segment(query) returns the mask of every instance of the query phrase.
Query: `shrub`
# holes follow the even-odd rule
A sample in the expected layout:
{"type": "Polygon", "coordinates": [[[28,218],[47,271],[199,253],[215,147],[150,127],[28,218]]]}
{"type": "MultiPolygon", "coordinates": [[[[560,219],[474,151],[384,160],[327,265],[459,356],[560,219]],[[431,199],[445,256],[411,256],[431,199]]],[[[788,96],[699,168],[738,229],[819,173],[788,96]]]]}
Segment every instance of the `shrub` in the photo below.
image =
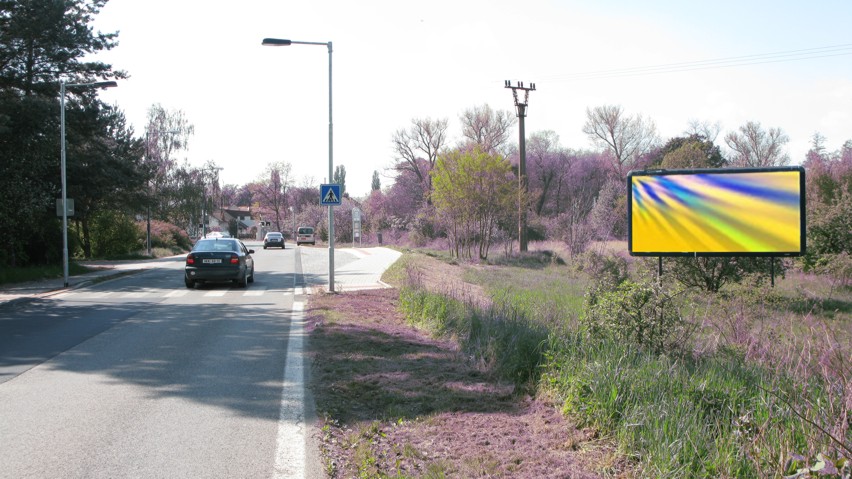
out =
{"type": "Polygon", "coordinates": [[[662,353],[681,350],[685,343],[684,338],[692,332],[689,321],[681,314],[683,290],[671,290],[646,279],[637,281],[625,280],[613,288],[609,281],[598,282],[587,294],[584,313],[581,317],[581,323],[593,336],[634,343],[655,353],[662,353]]]}
{"type": "Polygon", "coordinates": [[[680,283],[687,287],[695,287],[717,293],[725,284],[738,283],[748,276],[752,276],[761,281],[769,278],[773,261],[775,266],[775,274],[783,277],[786,271],[787,265],[781,258],[747,257],[680,257],[667,260],[665,264],[680,283]]]}
{"type": "MultiPolygon", "coordinates": [[[[156,220],[151,220],[151,244],[152,248],[164,248],[172,251],[177,250],[189,250],[192,246],[191,240],[184,230],[170,223],[156,220]]],[[[145,242],[147,224],[143,221],[136,224],[141,231],[141,242],[145,242]]]]}
{"type": "Polygon", "coordinates": [[[613,254],[602,254],[587,249],[580,257],[577,263],[577,267],[580,271],[584,271],[597,281],[613,287],[620,284],[628,279],[628,265],[627,261],[624,257],[613,254]]]}
{"type": "Polygon", "coordinates": [[[140,248],[139,236],[140,232],[132,218],[123,213],[115,211],[98,211],[90,221],[90,229],[92,248],[92,254],[96,257],[103,257],[124,255],[140,248]]]}

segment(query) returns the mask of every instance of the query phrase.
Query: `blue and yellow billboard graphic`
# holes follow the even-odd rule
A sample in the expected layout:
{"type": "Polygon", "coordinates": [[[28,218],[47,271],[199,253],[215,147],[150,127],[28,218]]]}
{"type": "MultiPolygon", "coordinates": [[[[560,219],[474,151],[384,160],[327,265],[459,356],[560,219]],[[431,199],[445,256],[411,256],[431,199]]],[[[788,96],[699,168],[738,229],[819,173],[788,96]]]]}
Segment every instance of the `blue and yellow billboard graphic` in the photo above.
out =
{"type": "Polygon", "coordinates": [[[805,214],[804,169],[800,167],[785,168],[682,170],[668,170],[631,172],[628,177],[628,238],[630,254],[642,256],[795,256],[805,253],[805,214]]]}

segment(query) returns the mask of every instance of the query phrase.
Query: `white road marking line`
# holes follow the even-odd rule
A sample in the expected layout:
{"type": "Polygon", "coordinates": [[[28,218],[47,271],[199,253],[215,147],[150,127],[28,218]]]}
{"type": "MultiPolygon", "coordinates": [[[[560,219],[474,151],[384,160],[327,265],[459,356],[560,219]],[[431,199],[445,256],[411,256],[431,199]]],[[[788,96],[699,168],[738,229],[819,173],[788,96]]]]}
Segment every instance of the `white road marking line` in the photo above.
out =
{"type": "Polygon", "coordinates": [[[143,298],[149,295],[151,293],[146,291],[141,291],[143,292],[129,292],[121,295],[122,298],[135,299],[139,298],[143,298]]]}
{"type": "Polygon", "coordinates": [[[249,290],[244,293],[243,296],[254,297],[258,296],[262,296],[266,291],[267,290],[249,290]]]}
{"type": "Polygon", "coordinates": [[[214,291],[210,291],[204,294],[205,297],[220,297],[224,296],[227,292],[227,290],[218,290],[214,291]]]}
{"type": "Polygon", "coordinates": [[[287,354],[283,382],[273,477],[274,479],[293,478],[303,478],[305,474],[306,436],[305,428],[304,395],[304,375],[303,352],[304,326],[304,302],[294,302],[289,336],[287,348],[287,354]]]}
{"type": "Polygon", "coordinates": [[[170,298],[177,297],[181,297],[185,295],[190,291],[186,290],[175,290],[170,292],[165,296],[170,298]]]}

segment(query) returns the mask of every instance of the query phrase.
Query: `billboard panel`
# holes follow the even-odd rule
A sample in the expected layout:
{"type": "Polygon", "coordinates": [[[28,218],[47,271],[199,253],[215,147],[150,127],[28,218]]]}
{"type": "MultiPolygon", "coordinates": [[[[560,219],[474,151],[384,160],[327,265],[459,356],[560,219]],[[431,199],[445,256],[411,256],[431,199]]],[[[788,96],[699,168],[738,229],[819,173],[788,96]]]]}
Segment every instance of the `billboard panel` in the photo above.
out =
{"type": "Polygon", "coordinates": [[[805,186],[804,169],[800,167],[782,167],[778,168],[750,169],[660,170],[631,172],[628,176],[628,245],[630,255],[641,256],[797,256],[805,253],[805,186]]]}

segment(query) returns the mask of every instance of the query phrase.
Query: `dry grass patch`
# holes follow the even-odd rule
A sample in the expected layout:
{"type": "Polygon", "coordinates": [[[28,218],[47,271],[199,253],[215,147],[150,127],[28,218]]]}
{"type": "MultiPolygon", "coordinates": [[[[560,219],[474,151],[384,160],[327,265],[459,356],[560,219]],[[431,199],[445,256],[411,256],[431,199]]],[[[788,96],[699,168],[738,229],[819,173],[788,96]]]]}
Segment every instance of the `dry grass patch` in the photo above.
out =
{"type": "Polygon", "coordinates": [[[322,425],[322,453],[329,477],[598,477],[599,465],[612,463],[613,449],[567,421],[554,407],[529,397],[518,397],[512,385],[498,381],[472,366],[453,343],[434,339],[405,323],[397,308],[399,292],[392,289],[313,296],[309,305],[311,328],[310,352],[313,361],[312,388],[322,425]]]}

